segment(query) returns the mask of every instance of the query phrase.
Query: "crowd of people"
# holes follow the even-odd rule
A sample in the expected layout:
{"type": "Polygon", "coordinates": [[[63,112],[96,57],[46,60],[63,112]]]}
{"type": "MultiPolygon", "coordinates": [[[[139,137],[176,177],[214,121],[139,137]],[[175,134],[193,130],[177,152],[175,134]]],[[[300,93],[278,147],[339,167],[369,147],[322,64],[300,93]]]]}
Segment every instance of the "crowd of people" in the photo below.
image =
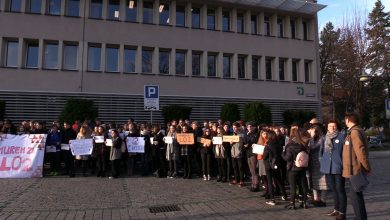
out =
{"type": "MultiPolygon", "coordinates": [[[[263,191],[262,196],[268,205],[277,205],[277,200],[290,201],[285,207],[293,210],[299,207],[305,209],[309,207],[309,197],[313,206],[318,207],[326,206],[327,192],[333,191],[334,209],[326,215],[345,220],[347,204],[345,182],[352,176],[362,171],[368,174],[371,170],[368,159],[367,140],[363,130],[358,126],[358,115],[352,113],[345,116],[346,131],[342,130],[338,122],[333,119],[322,125],[316,118],[301,127],[297,123],[290,126],[256,125],[251,122],[242,122],[204,121],[202,125],[195,121],[184,120],[172,121],[165,126],[136,123],[131,119],[121,127],[111,123],[104,124],[100,120],[69,123],[53,122],[47,132],[43,123],[23,121],[16,129],[8,119],[0,124],[0,134],[47,134],[46,146],[55,146],[56,150],[45,155],[45,161],[51,166],[46,175],[68,175],[74,177],[77,170],[81,170],[83,176],[94,175],[112,179],[127,176],[139,175],[146,176],[152,173],[158,177],[191,179],[196,177],[207,181],[215,181],[241,187],[247,183],[251,192],[263,191]],[[93,150],[91,155],[72,156],[70,150],[62,147],[74,139],[88,139],[93,138],[93,150]],[[124,143],[128,137],[145,137],[144,153],[128,153],[124,143]],[[177,140],[177,135],[183,133],[192,133],[194,137],[194,144],[180,144],[177,140]],[[237,141],[213,143],[214,137],[221,137],[225,136],[238,136],[237,141]],[[264,146],[263,154],[255,153],[253,148],[256,144],[264,146]],[[112,143],[96,141],[96,136],[104,136],[104,140],[111,139],[112,143]],[[286,192],[289,187],[289,196],[286,192]],[[198,141],[202,139],[210,141],[198,141]]],[[[367,219],[367,215],[362,191],[358,192],[350,190],[351,201],[357,219],[367,219]]]]}

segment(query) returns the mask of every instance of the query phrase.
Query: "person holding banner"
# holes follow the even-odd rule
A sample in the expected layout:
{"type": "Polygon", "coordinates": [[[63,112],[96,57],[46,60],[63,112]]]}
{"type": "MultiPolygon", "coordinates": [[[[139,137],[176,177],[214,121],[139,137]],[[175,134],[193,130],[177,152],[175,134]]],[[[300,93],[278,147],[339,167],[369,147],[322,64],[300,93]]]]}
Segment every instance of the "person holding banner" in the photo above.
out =
{"type": "MultiPolygon", "coordinates": [[[[183,178],[186,179],[191,179],[192,165],[191,167],[192,161],[192,153],[193,144],[181,144],[181,155],[183,164],[184,174],[183,178]]],[[[186,133],[190,133],[188,127],[188,125],[184,124],[182,127],[182,132],[180,132],[184,134],[186,133]]],[[[194,140],[188,140],[193,143],[194,143],[194,140]]]]}
{"type": "Polygon", "coordinates": [[[177,168],[179,159],[179,155],[180,153],[179,148],[176,137],[176,127],[172,125],[170,127],[169,125],[169,130],[166,137],[164,137],[164,141],[166,144],[166,159],[169,163],[169,169],[168,176],[166,177],[173,178],[177,177],[177,168]]]}
{"type": "Polygon", "coordinates": [[[253,150],[252,145],[257,143],[259,137],[255,129],[255,127],[253,123],[247,123],[247,134],[245,137],[245,141],[244,148],[246,153],[248,166],[251,174],[251,186],[250,190],[251,192],[255,192],[259,191],[259,180],[258,175],[256,171],[257,159],[257,154],[253,153],[253,150]]]}
{"type": "Polygon", "coordinates": [[[218,169],[218,177],[217,182],[227,182],[226,163],[227,158],[226,154],[228,142],[222,142],[224,133],[224,130],[222,126],[217,127],[217,133],[215,137],[213,137],[214,154],[216,159],[217,159],[218,169]]]}
{"type": "Polygon", "coordinates": [[[97,130],[94,134],[93,141],[93,150],[92,155],[96,158],[97,172],[97,177],[102,177],[102,178],[106,176],[106,168],[108,164],[108,155],[109,149],[105,144],[105,140],[106,140],[108,136],[107,136],[103,127],[104,126],[98,126],[97,130]]]}
{"type": "MultiPolygon", "coordinates": [[[[263,158],[263,154],[261,154],[259,153],[257,157],[259,170],[259,175],[264,187],[265,187],[266,191],[262,194],[262,197],[266,197],[266,199],[269,199],[268,192],[268,185],[266,173],[265,166],[263,158]]],[[[265,147],[267,146],[268,138],[268,131],[264,129],[260,131],[260,136],[258,140],[257,144],[265,147]]]]}
{"type": "Polygon", "coordinates": [[[121,149],[122,144],[122,140],[119,136],[119,134],[118,130],[114,129],[112,129],[111,133],[112,141],[112,145],[110,149],[110,157],[112,172],[110,177],[108,178],[111,179],[118,178],[120,174],[120,161],[122,152],[121,149]]]}
{"type": "Polygon", "coordinates": [[[50,175],[55,176],[59,175],[60,161],[61,142],[62,136],[61,138],[61,133],[57,125],[58,124],[53,124],[52,127],[48,133],[46,141],[46,151],[48,158],[50,162],[50,175]]]}
{"type": "Polygon", "coordinates": [[[212,149],[211,139],[212,139],[210,132],[211,133],[210,129],[205,129],[204,132],[203,136],[201,138],[201,148],[200,152],[201,154],[202,164],[203,180],[208,180],[208,182],[211,178],[210,173],[210,168],[212,149]]]}
{"type": "MultiPolygon", "coordinates": [[[[80,130],[78,134],[77,135],[76,139],[80,140],[81,139],[87,139],[91,138],[91,133],[89,128],[85,125],[84,125],[80,127],[80,130]]],[[[86,173],[87,171],[87,164],[89,157],[89,155],[76,155],[75,158],[76,160],[81,161],[82,171],[84,177],[88,176],[87,175],[86,173]]]]}
{"type": "MultiPolygon", "coordinates": [[[[135,153],[126,152],[127,156],[127,168],[128,176],[132,176],[134,172],[134,166],[137,154],[135,153]]],[[[139,137],[140,135],[136,124],[132,122],[131,121],[128,125],[128,132],[127,137],[139,137]]]]}
{"type": "Polygon", "coordinates": [[[232,147],[231,149],[232,161],[235,179],[229,183],[232,185],[239,184],[239,188],[244,186],[243,177],[242,156],[243,143],[243,139],[244,135],[241,131],[241,127],[239,123],[235,122],[234,124],[233,122],[233,136],[238,136],[240,141],[236,142],[231,141],[230,143],[232,147]]]}
{"type": "Polygon", "coordinates": [[[69,141],[72,140],[76,139],[77,135],[75,131],[72,128],[70,123],[68,122],[64,122],[64,128],[62,132],[61,151],[63,155],[65,163],[65,167],[66,171],[65,172],[70,176],[68,177],[73,177],[75,176],[74,163],[74,157],[71,152],[70,150],[69,141]]]}

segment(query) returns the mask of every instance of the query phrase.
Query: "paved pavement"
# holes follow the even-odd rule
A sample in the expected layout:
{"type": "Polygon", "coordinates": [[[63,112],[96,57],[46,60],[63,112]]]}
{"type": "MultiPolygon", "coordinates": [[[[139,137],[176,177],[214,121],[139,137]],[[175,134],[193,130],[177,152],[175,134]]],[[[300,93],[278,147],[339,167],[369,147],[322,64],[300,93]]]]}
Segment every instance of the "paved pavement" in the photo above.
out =
{"type": "MultiPolygon", "coordinates": [[[[224,183],[219,183],[215,181],[203,181],[203,179],[160,179],[153,177],[143,177],[121,178],[113,180],[90,177],[78,177],[74,178],[58,177],[33,179],[0,179],[0,219],[128,219],[317,219],[333,219],[324,215],[332,209],[332,198],[328,196],[328,207],[291,210],[285,210],[284,205],[288,203],[277,199],[278,204],[273,207],[266,205],[264,199],[260,197],[261,192],[253,193],[246,189],[224,183]],[[152,214],[148,208],[162,205],[177,205],[180,210],[176,211],[152,214]]],[[[375,151],[370,154],[372,166],[374,170],[370,179],[371,183],[365,194],[365,198],[369,219],[390,219],[390,151],[375,151]]],[[[353,219],[352,206],[348,205],[348,218],[353,219]]]]}

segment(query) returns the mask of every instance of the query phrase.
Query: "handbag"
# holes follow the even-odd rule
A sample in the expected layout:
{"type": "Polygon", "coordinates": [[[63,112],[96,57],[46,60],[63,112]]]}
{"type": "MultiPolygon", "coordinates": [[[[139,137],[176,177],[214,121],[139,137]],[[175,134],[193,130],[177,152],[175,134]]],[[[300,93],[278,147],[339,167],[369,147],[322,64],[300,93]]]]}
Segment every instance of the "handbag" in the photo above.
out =
{"type": "Polygon", "coordinates": [[[352,145],[352,141],[350,141],[349,157],[350,161],[350,172],[351,176],[350,179],[351,187],[354,192],[361,192],[365,190],[369,183],[367,176],[364,170],[362,169],[355,175],[353,175],[352,158],[352,150],[353,146],[352,145]]]}

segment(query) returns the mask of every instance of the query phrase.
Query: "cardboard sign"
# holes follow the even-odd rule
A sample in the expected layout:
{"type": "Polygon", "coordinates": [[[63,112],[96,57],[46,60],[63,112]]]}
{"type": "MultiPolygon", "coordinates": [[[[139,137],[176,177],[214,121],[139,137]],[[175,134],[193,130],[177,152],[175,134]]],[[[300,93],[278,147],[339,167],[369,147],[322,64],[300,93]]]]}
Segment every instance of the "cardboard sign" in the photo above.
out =
{"type": "Polygon", "coordinates": [[[173,143],[173,139],[174,138],[170,137],[167,136],[163,138],[164,143],[168,144],[172,144],[173,143]]]}
{"type": "Polygon", "coordinates": [[[201,143],[208,146],[211,146],[212,142],[210,139],[202,138],[201,139],[201,143]]]}
{"type": "Polygon", "coordinates": [[[69,142],[72,154],[72,155],[76,156],[77,155],[90,155],[92,154],[93,146],[93,139],[79,139],[77,140],[70,140],[69,142]]]}
{"type": "Polygon", "coordinates": [[[144,153],[145,151],[145,142],[144,137],[129,137],[126,139],[126,143],[127,147],[129,153],[144,153]]]}
{"type": "Polygon", "coordinates": [[[240,141],[240,137],[236,135],[227,135],[223,136],[223,142],[232,142],[236,143],[240,141]]]}
{"type": "Polygon", "coordinates": [[[184,145],[193,145],[194,143],[194,134],[192,133],[180,133],[176,135],[177,140],[179,144],[184,145]]]}
{"type": "Polygon", "coordinates": [[[94,136],[94,138],[93,138],[96,144],[97,143],[104,143],[104,136],[94,136]]]}
{"type": "Polygon", "coordinates": [[[261,156],[264,152],[264,148],[266,148],[262,145],[257,144],[253,144],[252,146],[253,150],[253,153],[257,154],[261,154],[261,156]]]}
{"type": "Polygon", "coordinates": [[[222,144],[223,142],[223,141],[222,137],[213,137],[213,141],[212,139],[213,144],[222,144]]]}

